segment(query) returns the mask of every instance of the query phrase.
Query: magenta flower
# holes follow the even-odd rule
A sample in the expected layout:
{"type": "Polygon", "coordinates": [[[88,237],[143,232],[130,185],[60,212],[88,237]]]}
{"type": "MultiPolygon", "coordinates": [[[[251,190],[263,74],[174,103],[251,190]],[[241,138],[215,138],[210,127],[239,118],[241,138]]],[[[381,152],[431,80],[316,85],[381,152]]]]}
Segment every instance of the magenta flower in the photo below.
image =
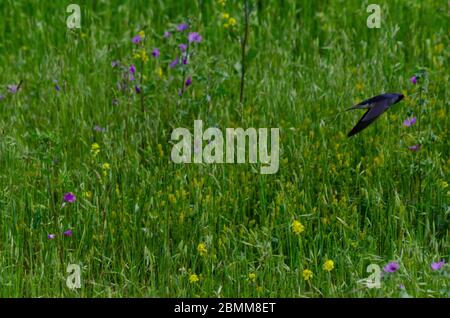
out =
{"type": "Polygon", "coordinates": [[[387,264],[384,268],[384,272],[389,273],[393,273],[397,271],[400,267],[398,263],[396,262],[391,262],[387,264]]]}
{"type": "Polygon", "coordinates": [[[137,44],[138,44],[142,41],[142,37],[140,35],[136,35],[136,36],[132,38],[132,43],[137,44]]]}
{"type": "Polygon", "coordinates": [[[412,76],[410,79],[410,80],[413,85],[416,85],[417,84],[417,80],[416,76],[412,76]]]}
{"type": "Polygon", "coordinates": [[[160,52],[158,48],[154,48],[153,52],[152,50],[152,55],[154,58],[158,58],[160,56],[160,52]]]}
{"type": "Polygon", "coordinates": [[[76,197],[72,192],[68,192],[67,194],[66,192],[63,198],[65,202],[74,203],[76,201],[76,197]]]}
{"type": "Polygon", "coordinates": [[[165,37],[163,38],[168,38],[172,35],[171,34],[169,31],[165,31],[163,36],[165,37]]]}
{"type": "Polygon", "coordinates": [[[420,150],[420,149],[422,145],[420,144],[415,144],[417,145],[409,146],[408,148],[409,150],[415,152],[419,150],[420,150]]]}
{"type": "Polygon", "coordinates": [[[442,261],[432,263],[431,266],[432,270],[436,271],[441,269],[444,266],[445,262],[444,260],[440,260],[442,261]]]}
{"type": "Polygon", "coordinates": [[[186,86],[190,86],[192,83],[192,77],[190,76],[186,79],[185,84],[186,86]]]}
{"type": "Polygon", "coordinates": [[[177,66],[178,64],[178,57],[169,64],[170,68],[173,68],[177,66]]]}
{"type": "Polygon", "coordinates": [[[55,234],[48,234],[47,238],[50,240],[54,239],[55,238],[55,234]]]}
{"type": "Polygon", "coordinates": [[[63,232],[64,236],[69,237],[71,237],[73,235],[73,231],[70,229],[67,230],[63,232]]]}
{"type": "Polygon", "coordinates": [[[183,53],[186,52],[187,48],[187,45],[185,44],[181,44],[180,43],[179,48],[183,53]]]}
{"type": "Polygon", "coordinates": [[[186,30],[188,29],[188,25],[186,23],[182,23],[177,26],[177,31],[181,32],[186,30]]]}
{"type": "Polygon", "coordinates": [[[200,43],[202,41],[202,37],[199,33],[195,32],[193,32],[188,35],[188,40],[190,43],[195,42],[200,43]]]}
{"type": "Polygon", "coordinates": [[[417,117],[414,116],[414,117],[406,119],[403,123],[404,126],[409,127],[415,124],[417,120],[417,117]]]}

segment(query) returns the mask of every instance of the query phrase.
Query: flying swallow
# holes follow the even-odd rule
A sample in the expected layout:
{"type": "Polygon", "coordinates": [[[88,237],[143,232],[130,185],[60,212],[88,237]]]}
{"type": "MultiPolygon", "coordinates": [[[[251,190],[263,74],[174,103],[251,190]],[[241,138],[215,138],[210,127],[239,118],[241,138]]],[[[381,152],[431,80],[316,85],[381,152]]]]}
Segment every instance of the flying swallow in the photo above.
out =
{"type": "Polygon", "coordinates": [[[358,133],[367,127],[386,111],[391,106],[397,103],[403,99],[404,95],[396,93],[386,93],[384,94],[378,95],[369,99],[365,100],[358,104],[346,110],[346,111],[356,109],[368,109],[355,126],[348,134],[347,136],[350,137],[358,133]]]}

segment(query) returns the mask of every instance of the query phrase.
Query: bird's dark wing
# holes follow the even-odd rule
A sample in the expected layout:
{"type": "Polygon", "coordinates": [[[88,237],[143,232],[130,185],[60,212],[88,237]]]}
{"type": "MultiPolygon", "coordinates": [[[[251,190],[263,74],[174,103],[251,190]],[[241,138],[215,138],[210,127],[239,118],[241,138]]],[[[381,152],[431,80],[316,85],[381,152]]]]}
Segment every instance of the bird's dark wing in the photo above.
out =
{"type": "Polygon", "coordinates": [[[357,104],[357,106],[370,104],[382,102],[387,99],[388,99],[388,96],[385,96],[388,94],[380,94],[382,95],[378,95],[363,101],[357,104]]]}
{"type": "Polygon", "coordinates": [[[358,133],[367,127],[373,122],[382,114],[384,113],[389,106],[388,100],[386,99],[385,99],[380,102],[376,103],[376,105],[371,108],[363,115],[359,121],[355,126],[348,134],[347,136],[350,137],[358,133]]]}

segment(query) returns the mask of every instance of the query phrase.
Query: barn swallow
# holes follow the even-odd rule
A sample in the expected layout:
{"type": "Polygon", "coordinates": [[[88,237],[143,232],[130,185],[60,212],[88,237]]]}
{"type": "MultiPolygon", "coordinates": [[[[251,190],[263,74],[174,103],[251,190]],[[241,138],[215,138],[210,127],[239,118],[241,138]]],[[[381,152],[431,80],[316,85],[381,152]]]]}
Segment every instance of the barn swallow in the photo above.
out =
{"type": "Polygon", "coordinates": [[[358,133],[367,127],[386,111],[391,106],[397,103],[403,99],[404,95],[396,93],[387,93],[378,95],[369,99],[365,100],[358,104],[349,108],[345,111],[356,109],[368,109],[366,112],[355,126],[348,134],[347,136],[350,137],[358,133]]]}

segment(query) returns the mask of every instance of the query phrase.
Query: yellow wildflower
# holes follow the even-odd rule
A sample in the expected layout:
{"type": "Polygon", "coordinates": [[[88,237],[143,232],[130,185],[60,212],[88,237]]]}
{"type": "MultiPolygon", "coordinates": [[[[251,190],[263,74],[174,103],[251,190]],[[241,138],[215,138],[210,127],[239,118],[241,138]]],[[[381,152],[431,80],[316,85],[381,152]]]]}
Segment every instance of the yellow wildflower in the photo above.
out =
{"type": "Polygon", "coordinates": [[[224,6],[226,5],[226,0],[218,0],[219,5],[224,6]]]}
{"type": "Polygon", "coordinates": [[[202,242],[198,244],[197,249],[197,250],[200,255],[200,256],[204,256],[206,255],[208,251],[205,243],[202,242]]]}
{"type": "Polygon", "coordinates": [[[229,18],[228,22],[230,26],[232,26],[236,25],[237,22],[236,19],[231,17],[232,18],[229,18]]]}
{"type": "Polygon", "coordinates": [[[364,84],[362,83],[356,83],[356,88],[358,91],[362,91],[364,88],[364,84]]]}
{"type": "Polygon", "coordinates": [[[163,71],[161,67],[157,67],[155,71],[156,73],[159,77],[160,78],[162,79],[163,77],[163,71]]]}
{"type": "Polygon", "coordinates": [[[142,29],[138,34],[143,40],[145,37],[145,33],[142,29]]]}
{"type": "Polygon", "coordinates": [[[143,63],[146,63],[148,60],[149,59],[147,54],[145,50],[142,50],[140,56],[141,59],[143,63]]]}
{"type": "Polygon", "coordinates": [[[110,168],[110,164],[109,163],[105,163],[102,165],[102,169],[105,170],[109,170],[110,168]]]}
{"type": "Polygon", "coordinates": [[[159,153],[160,157],[163,157],[164,156],[164,152],[161,144],[158,144],[157,146],[159,153]]]}
{"type": "Polygon", "coordinates": [[[226,20],[230,18],[230,15],[227,13],[222,13],[222,18],[226,20]]]}
{"type": "Polygon", "coordinates": [[[334,268],[334,262],[331,260],[327,260],[323,265],[323,270],[329,272],[333,270],[334,268]]]}
{"type": "Polygon", "coordinates": [[[85,191],[83,194],[83,196],[87,199],[91,199],[92,197],[92,192],[90,191],[85,191]]]}
{"type": "Polygon", "coordinates": [[[304,230],[304,226],[303,225],[300,221],[296,220],[294,220],[291,226],[292,228],[293,233],[297,235],[301,234],[304,230]]]}
{"type": "Polygon", "coordinates": [[[248,280],[252,283],[254,283],[256,280],[256,274],[254,273],[249,273],[248,278],[248,280]]]}
{"type": "Polygon", "coordinates": [[[311,270],[307,269],[303,270],[303,276],[304,280],[308,281],[312,279],[313,277],[313,272],[311,270]]]}
{"type": "Polygon", "coordinates": [[[93,143],[91,146],[91,152],[93,156],[96,156],[100,151],[100,147],[98,143],[93,143]]]}
{"type": "Polygon", "coordinates": [[[196,283],[200,280],[199,279],[198,275],[194,274],[191,274],[189,277],[189,282],[192,284],[196,283]]]}
{"type": "Polygon", "coordinates": [[[170,193],[169,195],[168,193],[168,201],[172,203],[176,203],[177,201],[176,197],[175,196],[175,195],[170,193]]]}

